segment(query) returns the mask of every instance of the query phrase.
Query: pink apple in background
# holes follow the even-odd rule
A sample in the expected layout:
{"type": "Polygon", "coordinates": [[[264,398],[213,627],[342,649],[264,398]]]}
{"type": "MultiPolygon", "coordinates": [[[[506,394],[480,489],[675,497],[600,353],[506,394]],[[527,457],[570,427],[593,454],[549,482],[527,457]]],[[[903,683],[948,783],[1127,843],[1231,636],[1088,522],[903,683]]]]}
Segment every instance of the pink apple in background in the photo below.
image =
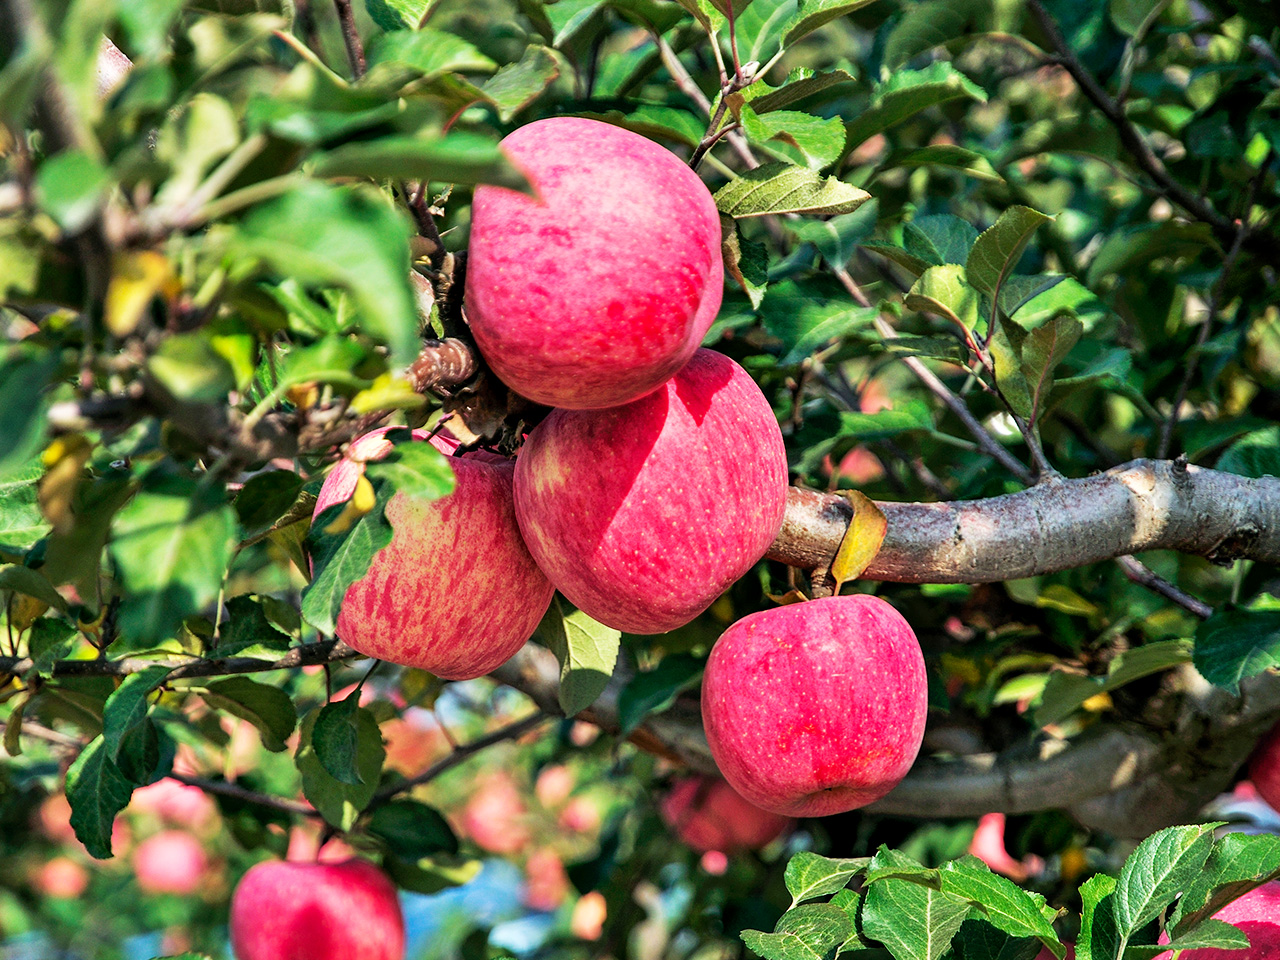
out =
{"type": "Polygon", "coordinates": [[[884,600],[863,594],[800,602],[752,614],[730,626],[711,649],[702,684],[702,715],[711,752],[722,774],[739,794],[756,806],[787,816],[825,816],[863,806],[888,793],[908,772],[922,743],[927,709],[927,685],[924,661],[913,631],[899,613],[884,600]]]}
{"type": "Polygon", "coordinates": [[[514,782],[507,774],[492,773],[481,779],[478,787],[464,807],[460,816],[460,828],[478,847],[489,852],[507,855],[518,852],[528,844],[531,838],[529,827],[526,822],[527,810],[514,782]]]}
{"type": "Polygon", "coordinates": [[[69,842],[75,840],[75,833],[70,824],[71,807],[64,793],[51,793],[40,805],[37,815],[41,831],[50,839],[56,842],[69,842]]]}
{"type": "Polygon", "coordinates": [[[201,885],[208,862],[204,849],[196,838],[189,833],[177,830],[167,830],[156,834],[139,843],[132,853],[131,861],[139,887],[146,893],[155,894],[167,893],[185,896],[194,893],[201,885]]]}
{"type": "Polygon", "coordinates": [[[420,773],[433,763],[448,754],[453,749],[431,711],[420,708],[407,708],[400,717],[394,717],[384,722],[380,727],[386,750],[385,766],[410,777],[420,773]]]}
{"type": "Polygon", "coordinates": [[[714,851],[726,854],[766,846],[794,824],[790,818],[760,809],[743,798],[724,780],[711,777],[693,776],[676,782],[660,803],[659,809],[663,818],[685,844],[702,853],[714,851]]]}
{"type": "Polygon", "coordinates": [[[967,851],[981,860],[994,871],[1020,883],[1032,876],[1043,872],[1045,865],[1040,857],[1031,854],[1022,860],[1017,860],[1008,853],[1005,842],[1006,814],[993,811],[981,817],[967,851]]]}
{"type": "Polygon", "coordinates": [[[719,311],[723,290],[720,218],[707,187],[676,155],[641,135],[592,119],[555,117],[524,125],[502,140],[502,148],[535,187],[537,198],[495,186],[479,186],[474,196],[466,281],[467,322],[483,355],[498,377],[520,394],[546,405],[579,409],[600,408],[626,403],[660,386],[689,360],[719,311]]]}
{"type": "Polygon", "coordinates": [[[529,550],[555,586],[588,616],[617,629],[640,634],[661,633],[690,622],[761,558],[780,529],[786,505],[787,463],[780,430],[767,400],[747,373],[727,356],[701,349],[687,365],[661,388],[625,406],[593,411],[555,410],[528,436],[515,467],[516,515],[529,550]]]}
{"type": "Polygon", "coordinates": [[[66,856],[57,856],[44,863],[36,870],[32,880],[33,885],[42,895],[56,899],[75,899],[82,895],[89,885],[90,879],[88,870],[80,863],[66,856]]]}
{"type": "Polygon", "coordinates": [[[543,807],[549,809],[558,807],[568,799],[575,783],[574,773],[564,764],[555,764],[543,768],[539,773],[535,782],[535,794],[543,807]]]}
{"type": "Polygon", "coordinates": [[[590,891],[582,896],[575,905],[570,919],[570,930],[574,937],[585,940],[597,940],[601,936],[607,915],[607,905],[603,894],[598,891],[590,891]]]}
{"type": "Polygon", "coordinates": [[[128,808],[129,812],[155,815],[171,825],[195,829],[200,829],[210,826],[217,817],[217,807],[212,798],[198,787],[184,784],[170,778],[165,778],[134,791],[128,808]]]}
{"type": "Polygon", "coordinates": [[[552,849],[542,848],[530,854],[525,866],[526,882],[523,897],[524,904],[534,910],[548,912],[557,909],[567,897],[570,887],[570,882],[561,857],[552,849]]]}
{"type": "Polygon", "coordinates": [[[246,873],[234,892],[230,910],[230,931],[232,947],[237,960],[403,960],[405,948],[403,918],[394,884],[368,861],[353,859],[337,863],[303,863],[269,861],[257,864],[246,873]]]}
{"type": "MultiPolygon", "coordinates": [[[[1178,960],[1277,960],[1280,956],[1280,882],[1270,882],[1253,890],[1228,904],[1212,916],[1216,919],[1230,923],[1237,927],[1249,938],[1249,950],[1233,950],[1208,948],[1184,950],[1178,960]]],[[[1168,952],[1157,956],[1154,960],[1171,960],[1172,953],[1168,952]]],[[[1160,943],[1170,942],[1167,933],[1161,933],[1160,943]]]]}
{"type": "MultiPolygon", "coordinates": [[[[450,457],[457,488],[445,498],[429,502],[397,493],[385,509],[394,531],[392,542],[375,556],[366,575],[347,589],[336,624],[336,636],[368,656],[423,669],[448,680],[469,679],[488,673],[512,656],[533,632],[550,603],[553,588],[528,553],[516,524],[512,496],[513,463],[491,455],[450,457]]],[[[365,462],[386,456],[392,446],[381,429],[359,438],[329,474],[319,494],[314,514],[352,497],[365,462]]],[[[436,439],[437,446],[447,452],[457,443],[436,439]]],[[[426,439],[427,431],[415,431],[415,438],[426,439]]]]}
{"type": "Polygon", "coordinates": [[[566,831],[585,834],[597,832],[603,821],[602,811],[596,800],[586,795],[572,797],[558,816],[557,822],[566,831]]]}
{"type": "Polygon", "coordinates": [[[1249,776],[1259,796],[1274,809],[1280,809],[1280,723],[1270,729],[1258,742],[1248,764],[1249,776]]]}

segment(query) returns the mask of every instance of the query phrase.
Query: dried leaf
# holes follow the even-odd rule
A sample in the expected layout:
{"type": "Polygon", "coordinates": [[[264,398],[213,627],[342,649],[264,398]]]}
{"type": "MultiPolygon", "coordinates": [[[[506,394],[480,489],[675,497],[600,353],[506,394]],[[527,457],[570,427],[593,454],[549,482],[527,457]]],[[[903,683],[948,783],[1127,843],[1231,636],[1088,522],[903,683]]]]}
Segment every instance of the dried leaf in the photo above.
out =
{"type": "Polygon", "coordinates": [[[831,567],[831,576],[836,582],[836,594],[844,582],[858,578],[879,552],[887,531],[887,518],[875,503],[860,491],[839,491],[852,505],[854,512],[831,567]]]}

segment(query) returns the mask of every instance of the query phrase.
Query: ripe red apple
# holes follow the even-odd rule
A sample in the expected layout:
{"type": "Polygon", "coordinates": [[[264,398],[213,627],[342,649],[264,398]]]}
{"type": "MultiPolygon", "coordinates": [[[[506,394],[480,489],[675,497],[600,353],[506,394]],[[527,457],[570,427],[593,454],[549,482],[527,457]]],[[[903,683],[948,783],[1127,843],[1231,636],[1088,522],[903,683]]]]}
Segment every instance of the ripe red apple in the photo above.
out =
{"type": "Polygon", "coordinates": [[[640,634],[662,633],[691,621],[761,558],[781,527],[786,504],[787,466],[780,429],[767,400],[747,373],[729,358],[709,350],[699,350],[685,367],[661,388],[627,405],[603,410],[555,410],[528,436],[515,467],[516,516],[531,553],[556,587],[588,616],[617,629],[640,634]]]}
{"type": "Polygon", "coordinates": [[[130,801],[128,811],[154,815],[172,825],[200,830],[210,826],[217,816],[217,806],[211,797],[198,787],[182,783],[170,778],[164,778],[147,786],[135,790],[130,801]]]}
{"type": "Polygon", "coordinates": [[[236,960],[403,960],[405,948],[404,922],[394,884],[368,861],[353,859],[337,863],[310,863],[270,861],[257,864],[246,873],[233,894],[230,911],[230,937],[236,960]]]}
{"type": "Polygon", "coordinates": [[[194,893],[201,886],[208,863],[204,849],[196,838],[190,834],[179,830],[167,830],[156,834],[139,843],[133,852],[131,861],[139,887],[145,892],[153,894],[169,893],[184,896],[194,893]]]}
{"type": "Polygon", "coordinates": [[[765,846],[786,831],[793,823],[790,818],[763,810],[744,799],[726,781],[716,778],[695,776],[679,780],[661,801],[660,811],[664,819],[684,843],[701,853],[714,851],[726,854],[765,846]]]}
{"type": "Polygon", "coordinates": [[[927,684],[924,660],[912,629],[886,601],[862,594],[806,601],[751,614],[729,627],[712,648],[702,683],[702,714],[710,749],[723,776],[744,798],[763,809],[789,816],[824,816],[864,806],[889,792],[906,775],[922,743],[927,707],[927,684]]]}
{"type": "MultiPolygon", "coordinates": [[[[1280,956],[1280,882],[1270,882],[1233,901],[1214,914],[1214,918],[1232,924],[1248,936],[1250,947],[1246,951],[1210,948],[1186,950],[1180,954],[1179,960],[1274,960],[1280,956]]],[[[1172,953],[1162,953],[1154,960],[1170,960],[1172,953]]],[[[1160,943],[1167,943],[1169,939],[1167,934],[1161,934],[1160,943]]]]}
{"type": "Polygon", "coordinates": [[[1249,776],[1262,799],[1273,808],[1280,810],[1280,723],[1270,729],[1258,742],[1249,761],[1249,776]]]}
{"type": "Polygon", "coordinates": [[[1042,858],[1030,853],[1022,860],[1015,859],[1007,850],[1005,840],[1006,814],[999,812],[991,812],[981,817],[967,851],[981,860],[994,871],[1020,883],[1043,871],[1045,865],[1042,858]]]}
{"type": "MultiPolygon", "coordinates": [[[[368,656],[426,670],[448,680],[472,679],[491,671],[513,655],[531,635],[550,604],[553,588],[526,549],[516,524],[512,495],[513,463],[491,454],[449,457],[457,481],[453,493],[432,502],[396,493],[385,510],[394,532],[391,543],[375,556],[367,573],[347,590],[336,624],[336,636],[368,656]]],[[[367,461],[383,457],[392,449],[383,429],[361,436],[327,477],[318,497],[314,515],[351,497],[367,461]]],[[[435,437],[431,441],[446,454],[457,446],[456,439],[435,437]]],[[[427,431],[415,431],[416,439],[427,438],[427,431]]]]}
{"type": "Polygon", "coordinates": [[[528,812],[515,783],[508,774],[495,772],[482,778],[477,788],[462,810],[459,826],[461,832],[470,837],[477,846],[489,852],[507,855],[518,852],[529,843],[531,836],[526,820],[528,812]]]}
{"type": "Polygon", "coordinates": [[[90,879],[89,873],[82,864],[66,856],[57,856],[44,863],[36,870],[32,879],[32,884],[42,895],[55,899],[75,899],[82,895],[89,885],[90,879]]]}
{"type": "Polygon", "coordinates": [[[523,896],[523,903],[533,910],[547,912],[556,910],[565,900],[570,888],[570,882],[561,857],[551,848],[541,848],[530,855],[525,865],[526,883],[523,896]]]}
{"type": "Polygon", "coordinates": [[[466,279],[466,303],[469,325],[482,353],[499,378],[524,396],[547,405],[580,409],[608,407],[628,402],[658,387],[688,361],[717,314],[724,289],[720,222],[712,197],[703,182],[676,156],[647,138],[612,125],[584,118],[556,117],[527,124],[506,137],[500,145],[537,190],[537,198],[503,188],[483,185],[475,190],[466,279]]]}

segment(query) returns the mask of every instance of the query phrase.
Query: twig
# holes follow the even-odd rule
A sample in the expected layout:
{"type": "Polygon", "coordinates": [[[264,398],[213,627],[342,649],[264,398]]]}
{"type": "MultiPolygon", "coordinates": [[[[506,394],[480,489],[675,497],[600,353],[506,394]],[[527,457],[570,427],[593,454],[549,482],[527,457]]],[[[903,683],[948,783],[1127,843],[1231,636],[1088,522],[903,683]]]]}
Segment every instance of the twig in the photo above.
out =
{"type": "Polygon", "coordinates": [[[308,803],[293,801],[248,789],[227,781],[217,781],[173,772],[169,774],[169,778],[189,786],[194,786],[209,794],[218,795],[287,813],[313,817],[320,816],[319,812],[308,803]]]}
{"type": "Polygon", "coordinates": [[[362,43],[355,20],[354,14],[350,0],[334,0],[348,57],[354,78],[358,80],[366,73],[366,61],[362,43]]]}
{"type": "Polygon", "coordinates": [[[450,754],[437,762],[418,775],[380,789],[366,809],[373,810],[400,794],[432,780],[488,747],[507,740],[516,739],[553,717],[549,714],[539,711],[469,743],[456,746],[450,754]]]}
{"type": "Polygon", "coordinates": [[[1212,607],[1182,591],[1175,585],[1164,579],[1131,555],[1127,555],[1116,558],[1116,562],[1130,580],[1153,591],[1176,603],[1201,619],[1206,619],[1212,615],[1214,611],[1212,607]]]}
{"type": "Polygon", "coordinates": [[[24,717],[21,730],[23,735],[48,742],[54,745],[79,749],[84,746],[84,741],[79,738],[59,732],[24,717]]]}
{"type": "MultiPolygon", "coordinates": [[[[656,33],[652,35],[658,48],[661,59],[679,89],[692,99],[704,114],[710,118],[712,107],[711,102],[698,86],[673,50],[664,38],[656,33]]],[[[751,169],[760,165],[739,131],[734,130],[726,135],[727,141],[744,165],[751,169]]]]}

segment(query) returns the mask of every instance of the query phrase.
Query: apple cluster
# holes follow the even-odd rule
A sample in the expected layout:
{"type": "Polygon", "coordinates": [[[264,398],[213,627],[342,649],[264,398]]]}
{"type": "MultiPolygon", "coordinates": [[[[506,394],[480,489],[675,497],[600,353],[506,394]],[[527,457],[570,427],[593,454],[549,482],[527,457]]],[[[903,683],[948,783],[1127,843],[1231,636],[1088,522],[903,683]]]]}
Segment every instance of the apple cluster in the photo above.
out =
{"type": "MultiPolygon", "coordinates": [[[[484,185],[475,192],[465,292],[468,324],[488,365],[514,391],[554,409],[527,435],[514,462],[482,451],[451,456],[456,490],[433,502],[398,494],[386,506],[394,537],[344,598],[335,632],[360,652],[457,680],[486,674],[514,653],[534,630],[556,591],[604,625],[635,634],[659,634],[692,621],[762,557],[782,527],[789,475],[781,432],[769,402],[745,370],[722,354],[699,347],[720,306],[723,284],[720,219],[710,193],[691,168],[652,141],[614,125],[561,116],[532,123],[507,136],[502,147],[533,187],[533,195],[484,185]]],[[[926,706],[924,662],[911,629],[890,605],[874,597],[848,595],[756,613],[729,627],[710,655],[703,685],[703,712],[711,751],[730,786],[750,803],[782,817],[823,815],[869,803],[891,789],[911,766],[922,739],[926,706]]],[[[315,512],[350,498],[366,463],[391,447],[381,430],[358,440],[324,483],[315,512]]],[[[458,454],[456,441],[441,431],[429,437],[444,452],[458,454]]]]}

